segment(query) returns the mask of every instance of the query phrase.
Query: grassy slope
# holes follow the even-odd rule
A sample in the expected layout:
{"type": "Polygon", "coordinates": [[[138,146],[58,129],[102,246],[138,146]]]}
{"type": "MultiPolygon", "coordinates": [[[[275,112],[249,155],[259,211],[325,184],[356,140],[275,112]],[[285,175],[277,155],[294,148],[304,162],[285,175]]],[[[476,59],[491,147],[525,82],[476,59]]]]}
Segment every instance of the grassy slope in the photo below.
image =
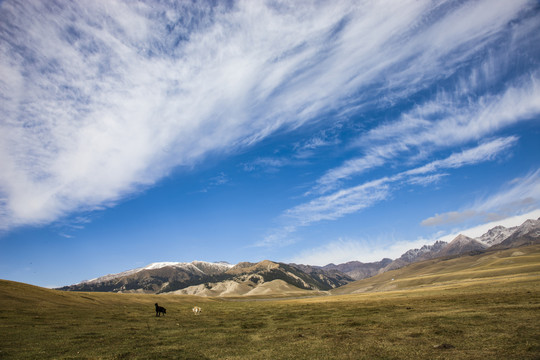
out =
{"type": "MultiPolygon", "coordinates": [[[[258,301],[232,301],[184,296],[60,292],[7,281],[0,281],[0,359],[86,358],[97,359],[401,359],[540,359],[540,275],[515,256],[485,259],[469,270],[473,274],[475,268],[492,271],[491,276],[463,278],[464,267],[452,264],[457,267],[454,278],[441,266],[440,281],[434,286],[428,286],[425,276],[432,277],[425,266],[417,270],[418,277],[424,279],[410,289],[301,299],[258,301]],[[156,301],[168,309],[165,317],[155,318],[153,306],[156,301]],[[193,305],[202,306],[203,314],[195,317],[190,310],[193,305]]],[[[537,266],[539,251],[526,249],[527,253],[534,258],[537,266]]]]}
{"type": "Polygon", "coordinates": [[[332,294],[340,294],[363,293],[367,292],[412,289],[427,286],[443,285],[484,279],[504,278],[519,275],[540,276],[540,245],[489,252],[472,256],[465,256],[454,258],[439,258],[412,264],[406,267],[388,272],[366,279],[355,282],[331,291],[332,294]]]}

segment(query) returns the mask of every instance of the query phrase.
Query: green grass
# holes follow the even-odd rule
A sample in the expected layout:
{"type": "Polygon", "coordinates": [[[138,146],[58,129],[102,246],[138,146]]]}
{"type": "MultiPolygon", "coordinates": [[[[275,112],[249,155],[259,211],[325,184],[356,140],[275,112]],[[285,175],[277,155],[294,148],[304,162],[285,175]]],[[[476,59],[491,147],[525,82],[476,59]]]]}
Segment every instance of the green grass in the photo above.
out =
{"type": "Polygon", "coordinates": [[[509,270],[506,274],[498,273],[490,277],[459,279],[403,290],[283,300],[230,300],[201,298],[188,296],[61,292],[0,280],[0,359],[540,359],[540,274],[529,269],[521,273],[509,270]],[[167,307],[167,316],[155,317],[154,302],[167,307]],[[194,316],[190,309],[195,305],[202,306],[203,314],[194,316]]]}

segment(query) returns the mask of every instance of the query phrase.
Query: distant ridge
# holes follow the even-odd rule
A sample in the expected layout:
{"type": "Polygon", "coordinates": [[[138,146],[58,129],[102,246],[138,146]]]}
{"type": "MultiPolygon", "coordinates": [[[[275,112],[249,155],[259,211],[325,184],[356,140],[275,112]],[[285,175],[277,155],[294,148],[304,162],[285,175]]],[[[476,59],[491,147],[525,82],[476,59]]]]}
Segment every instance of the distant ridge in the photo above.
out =
{"type": "Polygon", "coordinates": [[[389,258],[385,258],[380,261],[376,262],[364,263],[357,261],[353,261],[337,265],[333,264],[329,264],[321,268],[327,270],[335,270],[340,271],[348,275],[354,279],[357,280],[373,276],[377,274],[381,269],[389,265],[393,260],[389,258]]]}
{"type": "Polygon", "coordinates": [[[399,258],[395,260],[383,267],[379,269],[378,273],[383,273],[392,270],[398,269],[412,263],[432,258],[436,256],[436,254],[447,246],[447,243],[443,241],[437,241],[431,245],[425,245],[418,249],[413,249],[409,250],[403,254],[399,258]]]}

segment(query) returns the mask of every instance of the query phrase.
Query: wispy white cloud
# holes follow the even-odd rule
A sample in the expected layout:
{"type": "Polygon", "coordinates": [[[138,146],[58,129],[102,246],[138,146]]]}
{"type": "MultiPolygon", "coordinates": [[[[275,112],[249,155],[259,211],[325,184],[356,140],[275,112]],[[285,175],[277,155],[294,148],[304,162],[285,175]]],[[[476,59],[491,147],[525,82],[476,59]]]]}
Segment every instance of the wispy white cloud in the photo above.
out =
{"type": "Polygon", "coordinates": [[[320,136],[314,137],[310,139],[305,143],[300,146],[298,146],[299,150],[311,150],[326,146],[335,145],[339,143],[339,140],[335,139],[330,139],[332,140],[327,139],[324,135],[320,136]]]}
{"type": "MultiPolygon", "coordinates": [[[[318,180],[314,192],[324,193],[333,190],[340,185],[340,181],[351,177],[351,176],[360,174],[369,169],[383,165],[388,157],[392,155],[377,153],[373,153],[371,152],[362,157],[348,160],[342,165],[336,168],[330,170],[318,180]]],[[[392,152],[392,146],[388,146],[383,149],[380,148],[376,150],[383,150],[388,152],[392,152]]]]}
{"type": "Polygon", "coordinates": [[[341,190],[329,195],[319,197],[309,202],[297,206],[286,211],[284,216],[293,220],[293,222],[299,226],[305,226],[318,221],[327,220],[334,220],[368,207],[387,198],[389,194],[389,185],[390,179],[384,178],[341,190]]]}
{"type": "Polygon", "coordinates": [[[213,186],[217,186],[225,184],[229,182],[230,180],[228,176],[225,173],[221,172],[216,176],[210,179],[210,185],[213,186]]]}
{"type": "Polygon", "coordinates": [[[517,178],[499,192],[484,199],[477,200],[473,207],[479,211],[487,213],[497,212],[503,216],[509,213],[522,212],[527,211],[533,208],[540,206],[540,169],[526,175],[521,178],[517,178]]]}
{"type": "Polygon", "coordinates": [[[464,144],[491,136],[502,129],[516,123],[530,120],[540,113],[540,79],[537,73],[521,78],[515,86],[508,87],[502,94],[481,96],[474,101],[456,98],[447,93],[440,93],[431,101],[424,103],[405,113],[395,122],[383,124],[369,131],[355,142],[366,152],[363,156],[348,160],[341,165],[330,170],[317,180],[316,190],[323,193],[340,186],[342,181],[364,173],[403,156],[415,157],[411,154],[423,154],[419,159],[439,150],[464,144]]]}
{"type": "Polygon", "coordinates": [[[514,136],[503,138],[499,138],[483,143],[476,147],[452,154],[448,157],[444,159],[431,162],[423,166],[408,170],[403,173],[405,175],[416,175],[434,172],[440,169],[452,169],[474,164],[485,161],[490,161],[497,157],[500,153],[509,149],[517,143],[518,138],[514,136]]]}
{"type": "Polygon", "coordinates": [[[413,176],[406,180],[407,184],[415,185],[427,186],[429,185],[438,183],[444,177],[450,175],[447,173],[439,173],[435,174],[418,176],[413,176]]]}
{"type": "Polygon", "coordinates": [[[445,235],[434,236],[433,239],[449,242],[460,234],[473,238],[481,236],[489,230],[496,226],[504,226],[508,228],[518,226],[529,219],[536,219],[540,218],[540,209],[536,209],[529,212],[507,217],[501,217],[472,227],[466,228],[455,228],[449,233],[445,235]]]}
{"type": "Polygon", "coordinates": [[[201,193],[206,193],[215,188],[226,184],[229,183],[230,179],[224,172],[220,172],[219,174],[207,180],[205,185],[202,189],[197,192],[201,193]]]}
{"type": "MultiPolygon", "coordinates": [[[[413,160],[424,158],[435,151],[454,146],[461,146],[471,141],[476,141],[514,124],[532,119],[540,113],[540,73],[538,67],[511,80],[503,79],[516,61],[513,57],[523,47],[534,49],[540,38],[538,31],[532,31],[537,25],[540,16],[536,15],[520,20],[521,25],[512,29],[512,40],[507,42],[508,48],[504,53],[489,51],[482,61],[468,69],[466,73],[460,73],[455,81],[430,99],[419,103],[412,109],[403,113],[395,120],[388,121],[371,129],[359,137],[355,142],[357,147],[363,152],[362,156],[347,160],[341,166],[331,169],[318,180],[315,189],[323,193],[339,187],[343,181],[406,156],[413,160]],[[503,80],[506,86],[499,88],[493,85],[503,80]]],[[[425,38],[418,36],[413,39],[431,44],[428,38],[435,37],[441,38],[457,36],[448,27],[452,21],[457,26],[462,26],[463,42],[458,47],[471,41],[467,50],[447,53],[466,57],[483,46],[489,37],[483,38],[482,34],[494,34],[496,27],[494,22],[482,30],[477,38],[469,32],[480,23],[485,16],[490,17],[496,12],[503,9],[497,6],[484,13],[490,4],[480,2],[469,3],[434,25],[437,30],[430,29],[425,38]],[[474,24],[464,22],[473,14],[478,15],[478,21],[473,21],[474,24]]],[[[409,67],[405,72],[420,71],[416,79],[434,75],[427,69],[442,65],[437,61],[429,61],[438,58],[440,62],[460,63],[456,58],[440,58],[431,52],[441,51],[438,45],[421,53],[421,62],[425,67],[409,67]]],[[[441,66],[438,71],[445,72],[458,71],[459,67],[441,66]]],[[[406,90],[415,89],[414,85],[407,84],[406,90]]],[[[414,77],[403,77],[409,81],[414,77]]]]}
{"type": "Polygon", "coordinates": [[[327,129],[321,131],[316,135],[292,144],[292,146],[286,145],[286,151],[281,151],[284,149],[274,149],[274,154],[270,156],[258,157],[248,162],[242,164],[243,170],[249,172],[276,173],[285,167],[295,167],[307,165],[317,160],[317,156],[324,150],[340,144],[337,131],[339,131],[339,124],[327,129]]]}
{"type": "Polygon", "coordinates": [[[410,249],[419,248],[426,244],[426,239],[419,239],[412,241],[399,240],[387,245],[366,241],[366,239],[339,239],[314,248],[304,250],[297,255],[289,259],[286,259],[287,262],[323,266],[331,263],[338,264],[353,261],[360,261],[366,263],[379,261],[385,258],[390,258],[395,259],[410,249]]]}
{"type": "Polygon", "coordinates": [[[293,157],[296,159],[309,159],[317,156],[321,151],[341,144],[341,140],[339,138],[339,132],[342,131],[342,124],[338,122],[329,128],[331,129],[326,129],[313,136],[304,141],[294,144],[293,148],[294,152],[293,157]]]}
{"type": "Polygon", "coordinates": [[[500,191],[485,198],[476,200],[464,209],[457,211],[452,211],[441,214],[437,214],[422,221],[422,226],[437,226],[450,224],[454,225],[473,220],[487,222],[506,218],[513,215],[527,213],[540,207],[540,170],[537,170],[521,178],[516,179],[502,188],[500,191]]]}
{"type": "Polygon", "coordinates": [[[288,158],[282,157],[259,157],[252,161],[247,163],[243,163],[243,169],[248,172],[261,171],[269,173],[275,172],[284,166],[290,165],[292,161],[288,158]]]}
{"type": "Polygon", "coordinates": [[[297,240],[294,235],[298,228],[298,226],[293,224],[274,229],[273,231],[267,234],[264,238],[257,242],[252,245],[252,247],[262,247],[269,248],[284,247],[295,243],[297,240]]]}
{"type": "MultiPolygon", "coordinates": [[[[312,200],[296,206],[285,211],[282,216],[287,225],[277,229],[260,244],[266,246],[278,246],[283,242],[287,242],[290,235],[300,227],[322,221],[335,220],[370,207],[389,198],[396,190],[406,185],[419,185],[426,186],[437,181],[446,174],[437,173],[438,171],[472,165],[487,161],[491,161],[508,151],[516,143],[517,138],[512,136],[505,138],[497,138],[474,147],[451,155],[443,159],[431,162],[426,165],[351,187],[339,190],[327,195],[321,195],[312,200]]],[[[472,214],[468,212],[463,214],[457,212],[441,216],[448,222],[454,222],[472,214]]],[[[440,221],[441,215],[434,220],[426,220],[429,225],[435,221],[440,221]]],[[[535,181],[530,179],[523,182],[531,185],[535,181]]],[[[515,190],[508,197],[515,195],[515,190]]],[[[527,192],[528,186],[523,192],[527,192]]]]}
{"type": "MultiPolygon", "coordinates": [[[[527,1],[484,1],[438,5],[426,0],[394,3],[376,2],[359,4],[351,1],[275,3],[240,1],[232,4],[180,3],[170,7],[151,1],[134,4],[118,1],[68,2],[26,2],[4,1],[0,3],[0,91],[2,118],[0,122],[0,229],[9,229],[17,225],[49,223],[75,211],[101,209],[157,182],[177,166],[193,166],[212,153],[229,153],[256,143],[280,129],[295,129],[310,121],[318,121],[331,111],[348,112],[379,101],[390,103],[425,88],[457,71],[462,63],[474,58],[487,44],[495,42],[511,20],[534,5],[527,1]]],[[[517,116],[537,113],[538,86],[534,76],[528,89],[520,87],[499,98],[501,106],[490,105],[476,114],[487,118],[498,110],[509,123],[517,116]]],[[[465,116],[455,120],[462,133],[484,127],[501,127],[498,122],[463,123],[465,116]]],[[[536,32],[537,26],[517,26],[516,41],[536,32]]],[[[429,128],[439,136],[447,133],[450,122],[429,128]]],[[[350,209],[359,207],[343,197],[341,201],[350,209]]],[[[390,150],[381,148],[383,159],[390,150]]]]}
{"type": "Polygon", "coordinates": [[[434,226],[444,224],[451,224],[460,223],[465,220],[469,220],[478,213],[473,210],[467,210],[461,212],[455,211],[449,212],[442,214],[437,214],[434,216],[424,220],[420,223],[424,226],[434,226]]]}

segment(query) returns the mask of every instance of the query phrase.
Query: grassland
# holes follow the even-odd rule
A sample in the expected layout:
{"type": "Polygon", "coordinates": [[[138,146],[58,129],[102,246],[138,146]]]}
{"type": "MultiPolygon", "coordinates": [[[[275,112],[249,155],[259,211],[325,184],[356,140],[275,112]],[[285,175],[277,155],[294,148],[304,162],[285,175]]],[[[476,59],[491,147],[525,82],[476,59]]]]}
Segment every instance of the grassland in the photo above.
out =
{"type": "MultiPolygon", "coordinates": [[[[540,272],[537,266],[525,266],[532,260],[508,262],[495,260],[491,266],[486,259],[469,268],[470,277],[447,278],[440,274],[441,281],[426,282],[425,276],[437,275],[416,270],[418,282],[407,288],[364,293],[281,300],[225,299],[170,295],[146,295],[99,293],[67,293],[0,280],[0,359],[322,359],[540,359],[540,272]],[[167,307],[167,316],[155,317],[154,302],[167,307]],[[191,307],[195,305],[202,307],[204,312],[199,316],[192,315],[191,307]],[[479,271],[493,271],[489,276],[473,276],[475,267],[479,271]]],[[[521,255],[535,257],[536,265],[540,264],[540,250],[532,248],[521,255]]],[[[413,282],[414,274],[410,272],[409,279],[400,280],[413,282]]]]}

